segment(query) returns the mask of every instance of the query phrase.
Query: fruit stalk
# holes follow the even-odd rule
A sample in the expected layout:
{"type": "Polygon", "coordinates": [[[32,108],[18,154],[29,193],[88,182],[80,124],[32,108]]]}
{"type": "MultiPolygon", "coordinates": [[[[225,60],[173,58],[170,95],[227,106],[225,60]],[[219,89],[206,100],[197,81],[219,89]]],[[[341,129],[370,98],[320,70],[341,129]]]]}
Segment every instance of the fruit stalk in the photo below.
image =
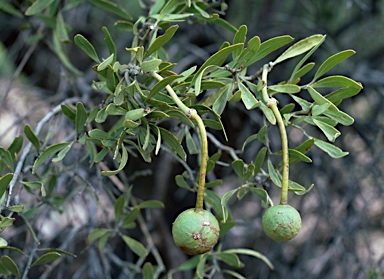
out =
{"type": "MultiPolygon", "coordinates": [[[[199,115],[195,109],[192,109],[185,105],[179,98],[170,85],[166,85],[166,89],[173,100],[180,110],[188,117],[196,122],[199,131],[201,143],[201,159],[199,176],[198,183],[197,198],[195,207],[197,211],[203,209],[204,194],[206,171],[207,167],[208,155],[208,143],[206,131],[205,126],[202,119],[199,115]]],[[[150,73],[153,77],[160,81],[164,79],[160,75],[153,71],[150,73]]]]}
{"type": "Polygon", "coordinates": [[[278,126],[281,138],[282,152],[282,180],[280,200],[280,204],[288,204],[288,194],[289,172],[289,161],[288,144],[288,140],[284,122],[282,118],[281,114],[278,108],[276,99],[269,97],[267,90],[267,76],[270,69],[268,64],[263,66],[262,79],[264,86],[262,92],[263,100],[266,104],[272,111],[276,119],[278,126]]]}

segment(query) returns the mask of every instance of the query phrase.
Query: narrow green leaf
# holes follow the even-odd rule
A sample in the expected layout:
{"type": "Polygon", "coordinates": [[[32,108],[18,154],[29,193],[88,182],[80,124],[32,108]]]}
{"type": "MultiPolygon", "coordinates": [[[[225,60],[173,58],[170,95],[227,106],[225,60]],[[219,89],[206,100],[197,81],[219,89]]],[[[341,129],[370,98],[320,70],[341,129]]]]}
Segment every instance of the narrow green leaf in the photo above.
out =
{"type": "Polygon", "coordinates": [[[27,138],[32,144],[39,153],[40,147],[40,142],[38,138],[32,130],[29,125],[25,125],[24,130],[24,132],[27,138]]]}
{"type": "Polygon", "coordinates": [[[63,48],[62,43],[60,40],[56,30],[54,30],[53,35],[53,49],[57,57],[65,68],[72,73],[77,76],[79,76],[83,73],[77,69],[70,61],[68,55],[67,56],[63,48]]]}
{"type": "Polygon", "coordinates": [[[90,0],[90,2],[94,5],[99,8],[117,15],[127,20],[133,20],[133,17],[125,10],[116,4],[107,0],[90,0]]]}
{"type": "Polygon", "coordinates": [[[298,70],[296,72],[292,77],[291,80],[294,81],[308,73],[311,69],[312,70],[315,65],[314,61],[303,66],[298,70]]]}
{"type": "Polygon", "coordinates": [[[205,272],[206,258],[205,254],[201,255],[200,254],[200,258],[198,264],[196,268],[196,274],[199,279],[203,279],[205,276],[205,272]]]}
{"type": "Polygon", "coordinates": [[[61,12],[58,12],[56,19],[56,31],[58,35],[61,42],[68,43],[70,42],[68,35],[68,32],[61,12]]]}
{"type": "Polygon", "coordinates": [[[323,114],[333,119],[339,123],[346,126],[352,125],[354,123],[354,119],[350,116],[344,112],[340,111],[326,110],[323,114]]]}
{"type": "Polygon", "coordinates": [[[239,189],[233,189],[229,191],[223,195],[221,199],[221,203],[222,207],[225,207],[228,201],[238,190],[239,189]]]}
{"type": "Polygon", "coordinates": [[[260,102],[260,108],[262,111],[267,120],[273,125],[277,124],[276,123],[276,119],[271,109],[266,105],[262,102],[260,102]]]}
{"type": "Polygon", "coordinates": [[[103,228],[96,228],[98,229],[94,229],[91,233],[89,233],[88,237],[88,241],[89,245],[90,245],[108,233],[109,233],[109,229],[103,228]]]}
{"type": "MultiPolygon", "coordinates": [[[[233,33],[237,32],[237,28],[224,19],[218,14],[212,14],[210,18],[205,18],[205,21],[210,22],[217,25],[222,27],[228,30],[233,33]]],[[[195,15],[195,17],[198,17],[196,14],[195,15]]]]}
{"type": "Polygon", "coordinates": [[[264,162],[265,158],[266,155],[268,150],[265,146],[261,148],[256,157],[254,162],[255,168],[254,173],[255,177],[260,171],[264,162]]]}
{"type": "Polygon", "coordinates": [[[141,68],[144,73],[146,73],[152,71],[157,71],[159,69],[159,65],[163,62],[162,61],[161,59],[150,59],[152,60],[144,61],[142,63],[141,68]]]}
{"type": "Polygon", "coordinates": [[[7,189],[9,184],[13,178],[13,173],[8,173],[6,174],[0,178],[0,199],[2,198],[7,189]]]}
{"type": "Polygon", "coordinates": [[[259,49],[261,44],[260,39],[258,36],[255,36],[248,41],[248,44],[246,48],[242,50],[242,51],[238,57],[236,64],[240,66],[239,67],[243,66],[251,59],[255,56],[259,49]]]}
{"type": "Polygon", "coordinates": [[[193,85],[201,72],[205,70],[205,68],[206,68],[213,65],[217,66],[221,66],[224,62],[228,56],[230,54],[234,51],[243,47],[243,43],[238,43],[240,44],[231,45],[227,47],[225,47],[221,49],[210,57],[204,63],[195,74],[191,82],[193,85]]]}
{"type": "Polygon", "coordinates": [[[32,5],[28,7],[29,8],[25,11],[25,15],[30,16],[37,14],[41,12],[55,1],[53,0],[36,0],[32,5]]]}
{"type": "Polygon", "coordinates": [[[164,208],[164,204],[160,201],[156,200],[149,200],[141,202],[138,206],[140,209],[153,208],[164,208]]]}
{"type": "Polygon", "coordinates": [[[173,25],[166,30],[164,34],[156,38],[151,44],[146,52],[145,51],[144,58],[150,57],[149,56],[152,54],[157,51],[162,47],[173,37],[179,26],[177,25],[173,25]]]}
{"type": "Polygon", "coordinates": [[[56,252],[50,252],[41,256],[31,265],[32,267],[35,266],[46,264],[51,262],[55,260],[60,258],[61,256],[61,254],[56,252]]]}
{"type": "Polygon", "coordinates": [[[14,160],[15,159],[17,158],[17,155],[20,151],[23,145],[23,136],[21,135],[19,136],[14,138],[14,139],[10,145],[9,144],[8,150],[11,155],[11,158],[12,156],[14,160]]]}
{"type": "Polygon", "coordinates": [[[260,100],[259,102],[255,97],[243,83],[239,82],[238,81],[238,85],[241,92],[241,97],[245,106],[247,110],[250,110],[254,108],[260,104],[260,100]]]}
{"type": "Polygon", "coordinates": [[[244,67],[247,67],[252,64],[260,60],[269,54],[276,50],[293,41],[293,37],[286,35],[282,36],[280,36],[273,38],[270,39],[262,43],[261,42],[260,48],[259,48],[257,53],[249,60],[245,63],[244,67]]]}
{"type": "Polygon", "coordinates": [[[212,108],[218,115],[221,115],[223,112],[226,106],[226,105],[231,93],[231,85],[229,84],[222,88],[217,91],[218,95],[218,96],[213,105],[212,108]]]}
{"type": "Polygon", "coordinates": [[[143,108],[137,108],[139,109],[134,109],[129,111],[125,113],[125,119],[133,120],[134,121],[138,120],[144,116],[145,116],[143,108]]]}
{"type": "Polygon", "coordinates": [[[194,123],[183,113],[180,111],[176,109],[171,109],[166,111],[166,114],[172,118],[178,119],[183,121],[185,123],[191,127],[195,127],[194,123]]]}
{"type": "Polygon", "coordinates": [[[325,97],[330,101],[336,105],[340,103],[341,101],[345,99],[350,98],[358,94],[361,90],[361,88],[351,87],[344,87],[346,88],[341,88],[335,91],[334,91],[327,95],[325,97]]]}
{"type": "Polygon", "coordinates": [[[339,148],[332,144],[322,141],[323,140],[314,139],[314,144],[333,158],[341,158],[349,154],[349,152],[345,152],[343,151],[339,148]]]}
{"type": "Polygon", "coordinates": [[[312,103],[309,102],[304,99],[301,98],[294,95],[290,96],[299,104],[304,112],[309,112],[309,111],[311,107],[312,103]]]}
{"type": "Polygon", "coordinates": [[[232,167],[237,175],[241,178],[243,178],[244,170],[244,163],[242,159],[238,159],[238,160],[233,161],[231,165],[232,165],[232,167]]]}
{"type": "Polygon", "coordinates": [[[104,70],[113,63],[113,62],[115,58],[114,59],[114,54],[112,54],[108,57],[101,63],[97,66],[97,71],[100,72],[104,70]]]}
{"type": "Polygon", "coordinates": [[[119,219],[123,212],[125,206],[127,202],[127,201],[126,197],[122,195],[117,199],[116,200],[114,204],[115,221],[119,219]]]}
{"type": "Polygon", "coordinates": [[[324,40],[324,35],[314,35],[301,40],[290,47],[276,59],[272,64],[276,64],[288,59],[302,54],[306,52],[317,45],[324,40]]]}
{"type": "Polygon", "coordinates": [[[233,267],[240,268],[244,267],[244,265],[240,260],[238,256],[234,253],[228,252],[219,252],[215,253],[215,255],[218,259],[224,262],[228,265],[233,267]]]}
{"type": "Polygon", "coordinates": [[[338,130],[324,122],[321,121],[314,117],[312,119],[316,126],[320,128],[329,141],[334,142],[338,136],[342,135],[341,134],[338,130]]]}
{"type": "Polygon", "coordinates": [[[7,247],[8,243],[6,240],[0,237],[0,248],[4,248],[7,247]]]}
{"type": "Polygon", "coordinates": [[[12,171],[14,171],[15,166],[14,165],[13,157],[9,151],[10,150],[6,150],[2,147],[0,147],[0,156],[2,163],[3,163],[12,171]]]}
{"type": "Polygon", "coordinates": [[[330,105],[329,109],[335,111],[339,111],[337,107],[330,101],[323,96],[318,92],[310,86],[308,86],[307,90],[316,104],[321,105],[325,104],[329,104],[330,105]]]}
{"type": "Polygon", "coordinates": [[[190,130],[186,130],[186,136],[185,141],[186,139],[186,144],[188,151],[189,154],[198,154],[199,152],[193,139],[189,131],[190,130]]]}
{"type": "Polygon", "coordinates": [[[326,73],[331,69],[341,62],[356,53],[352,50],[345,50],[333,55],[323,62],[319,68],[318,69],[311,83],[312,83],[320,77],[324,75],[326,73]]]}
{"type": "Polygon", "coordinates": [[[242,248],[238,249],[231,249],[223,251],[223,252],[239,254],[252,256],[257,258],[265,262],[271,270],[274,270],[274,267],[267,257],[266,257],[262,254],[254,250],[242,248]]]}
{"type": "Polygon", "coordinates": [[[228,274],[233,277],[239,279],[245,279],[247,278],[238,273],[232,270],[223,269],[221,270],[223,274],[228,274]]]}
{"type": "Polygon", "coordinates": [[[126,166],[128,159],[128,154],[127,150],[123,144],[122,149],[122,155],[119,166],[117,170],[109,171],[102,171],[101,174],[106,176],[110,176],[114,175],[118,173],[126,166]]]}
{"type": "Polygon", "coordinates": [[[54,144],[52,145],[47,147],[40,155],[34,163],[33,168],[33,173],[37,171],[38,168],[52,156],[63,149],[72,144],[68,142],[63,142],[61,143],[54,144]]]}
{"type": "Polygon", "coordinates": [[[249,189],[253,195],[260,199],[264,204],[269,204],[268,194],[264,189],[252,187],[249,187],[249,189]]]}
{"type": "Polygon", "coordinates": [[[182,188],[189,190],[191,190],[190,186],[189,185],[185,180],[185,178],[181,175],[176,175],[175,178],[176,185],[182,188]]]}
{"type": "MultiPolygon", "coordinates": [[[[241,25],[243,26],[240,26],[234,37],[233,41],[233,45],[240,43],[245,43],[247,31],[247,26],[245,25],[241,25]]],[[[239,56],[242,51],[242,49],[236,49],[232,54],[233,59],[235,59],[239,56]]]]}
{"type": "Polygon", "coordinates": [[[301,89],[298,85],[292,84],[283,84],[281,85],[276,85],[268,86],[268,89],[274,91],[284,93],[288,93],[293,94],[297,93],[301,91],[301,89]]]}
{"type": "Polygon", "coordinates": [[[177,267],[176,267],[175,271],[186,271],[190,270],[195,269],[198,264],[200,260],[200,255],[196,255],[198,256],[194,256],[189,259],[188,259],[181,264],[177,267]]]}
{"type": "Polygon", "coordinates": [[[9,14],[15,17],[22,18],[23,18],[23,14],[17,9],[11,4],[13,3],[8,3],[8,0],[1,0],[0,3],[0,10],[4,11],[4,12],[9,14]]]}
{"type": "Polygon", "coordinates": [[[69,106],[65,105],[61,105],[61,109],[64,115],[68,117],[74,124],[75,122],[76,114],[69,106]]]}
{"type": "Polygon", "coordinates": [[[154,96],[161,90],[165,88],[169,85],[174,81],[181,77],[178,75],[174,75],[167,77],[156,83],[152,88],[149,95],[147,96],[146,101],[150,100],[153,96],[154,96]]]}
{"type": "Polygon", "coordinates": [[[112,64],[116,62],[117,58],[117,53],[116,46],[108,30],[104,25],[102,28],[102,30],[105,35],[106,36],[104,40],[105,42],[110,55],[114,54],[113,55],[113,59],[112,64]]]}
{"type": "Polygon", "coordinates": [[[121,236],[123,240],[132,251],[140,257],[144,257],[147,256],[148,253],[145,247],[141,243],[134,239],[130,237],[123,235],[121,236]]]}
{"type": "Polygon", "coordinates": [[[312,106],[312,115],[314,116],[318,116],[324,113],[330,106],[330,104],[329,103],[325,103],[321,105],[318,105],[316,104],[312,106]]]}
{"type": "Polygon", "coordinates": [[[20,204],[18,205],[13,205],[8,207],[8,211],[9,209],[10,211],[19,213],[23,211],[24,209],[24,205],[20,204]]]}
{"type": "Polygon", "coordinates": [[[81,102],[77,102],[76,107],[75,122],[76,132],[78,136],[82,131],[86,122],[87,118],[87,113],[84,106],[81,102]]]}
{"type": "Polygon", "coordinates": [[[330,76],[322,79],[316,82],[311,85],[313,88],[320,88],[339,87],[349,87],[358,89],[362,89],[362,85],[359,83],[351,79],[344,76],[330,76]]]}
{"type": "Polygon", "coordinates": [[[77,46],[81,48],[91,59],[98,63],[100,63],[99,57],[98,56],[93,46],[85,37],[80,34],[77,34],[74,38],[74,40],[77,46]]]}
{"type": "Polygon", "coordinates": [[[143,279],[155,279],[154,274],[154,270],[153,266],[150,262],[146,262],[143,267],[142,269],[143,279]]]}
{"type": "Polygon", "coordinates": [[[15,262],[8,256],[5,255],[0,258],[2,264],[4,268],[12,274],[16,276],[16,277],[20,277],[20,273],[18,268],[15,262]]]}
{"type": "Polygon", "coordinates": [[[268,172],[270,177],[272,181],[276,186],[281,187],[281,179],[277,172],[276,171],[271,161],[271,160],[268,159],[267,164],[268,162],[268,172]]]}
{"type": "Polygon", "coordinates": [[[58,162],[62,160],[66,155],[71,148],[74,142],[69,143],[66,147],[61,150],[60,151],[55,158],[52,159],[52,162],[58,162]]]}
{"type": "Polygon", "coordinates": [[[179,142],[178,140],[172,133],[165,129],[161,127],[159,127],[159,129],[162,139],[168,143],[173,150],[175,150],[178,155],[181,159],[186,160],[186,154],[182,146],[179,142]]]}

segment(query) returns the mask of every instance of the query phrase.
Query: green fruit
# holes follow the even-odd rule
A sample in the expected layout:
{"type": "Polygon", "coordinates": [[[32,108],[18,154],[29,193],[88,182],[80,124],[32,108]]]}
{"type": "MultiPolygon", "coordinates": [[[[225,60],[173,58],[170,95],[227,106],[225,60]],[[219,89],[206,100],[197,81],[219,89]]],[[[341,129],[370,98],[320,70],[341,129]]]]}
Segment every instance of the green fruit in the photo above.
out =
{"type": "Polygon", "coordinates": [[[262,219],[262,224],[264,231],[268,237],[278,242],[284,242],[292,239],[299,233],[301,226],[301,218],[299,212],[294,208],[289,205],[284,205],[280,204],[269,208],[265,213],[262,219]]]}
{"type": "Polygon", "coordinates": [[[193,209],[188,209],[179,214],[173,224],[172,231],[174,242],[183,252],[189,255],[196,255],[205,253],[211,250],[218,241],[220,229],[218,221],[212,213],[206,210],[191,208],[193,209]]]}

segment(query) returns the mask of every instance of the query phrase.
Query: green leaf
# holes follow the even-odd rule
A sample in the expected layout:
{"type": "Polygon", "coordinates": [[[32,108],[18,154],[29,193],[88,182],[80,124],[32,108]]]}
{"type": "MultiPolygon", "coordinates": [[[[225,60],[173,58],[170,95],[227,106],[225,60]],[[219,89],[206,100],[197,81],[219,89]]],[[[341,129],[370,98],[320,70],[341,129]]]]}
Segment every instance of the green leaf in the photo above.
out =
{"type": "Polygon", "coordinates": [[[149,100],[161,90],[165,88],[166,88],[166,86],[171,84],[172,82],[181,77],[178,75],[173,75],[168,77],[167,77],[156,83],[152,88],[149,95],[147,96],[146,101],[148,101],[149,100]]]}
{"type": "Polygon", "coordinates": [[[149,200],[141,202],[138,206],[140,209],[151,208],[164,208],[164,204],[160,201],[156,200],[149,200]]]}
{"type": "Polygon", "coordinates": [[[284,93],[288,93],[292,94],[297,93],[301,91],[301,89],[298,85],[292,84],[283,84],[281,85],[276,85],[268,86],[268,89],[278,92],[284,93]]]}
{"type": "Polygon", "coordinates": [[[232,167],[237,175],[241,178],[243,178],[244,170],[244,163],[242,159],[238,159],[238,160],[233,161],[231,165],[232,165],[232,167]]]}
{"type": "Polygon", "coordinates": [[[260,102],[260,108],[262,111],[264,115],[271,124],[274,125],[276,124],[276,119],[271,109],[266,105],[262,102],[260,102]]]}
{"type": "Polygon", "coordinates": [[[33,173],[35,173],[40,166],[45,162],[52,156],[63,149],[72,144],[68,142],[63,142],[61,143],[57,143],[47,147],[40,155],[34,163],[33,168],[33,173]]]}
{"type": "Polygon", "coordinates": [[[23,18],[23,14],[10,3],[7,3],[10,1],[6,0],[0,0],[0,10],[4,11],[4,12],[9,14],[15,17],[22,18],[23,18]]]}
{"type": "Polygon", "coordinates": [[[41,256],[31,265],[32,267],[35,266],[46,264],[51,262],[61,257],[61,254],[56,252],[50,252],[41,256]]]}
{"type": "Polygon", "coordinates": [[[200,255],[199,263],[198,264],[196,268],[196,274],[199,279],[203,279],[205,276],[205,272],[206,260],[207,258],[204,253],[203,255],[200,255]]]}
{"type": "Polygon", "coordinates": [[[8,173],[6,174],[0,178],[0,199],[2,198],[7,189],[9,184],[13,178],[13,173],[8,173]]]}
{"type": "Polygon", "coordinates": [[[268,159],[268,172],[270,177],[272,181],[276,186],[281,187],[281,179],[277,172],[276,171],[271,161],[271,160],[268,159]]]}
{"type": "Polygon", "coordinates": [[[75,122],[76,114],[69,106],[65,105],[61,105],[61,109],[64,115],[68,117],[74,124],[75,122]]]}
{"type": "Polygon", "coordinates": [[[139,109],[134,109],[129,111],[125,113],[125,119],[133,120],[134,121],[138,120],[144,116],[145,116],[144,113],[145,112],[143,108],[137,108],[139,109]]]}
{"type": "Polygon", "coordinates": [[[44,189],[44,184],[41,182],[40,181],[32,182],[21,181],[22,184],[30,188],[39,189],[41,190],[41,194],[44,198],[46,196],[45,187],[44,189]]]}
{"type": "Polygon", "coordinates": [[[88,239],[89,245],[90,245],[108,233],[109,233],[109,229],[103,228],[96,228],[98,229],[94,229],[90,234],[89,232],[88,239]]]}
{"type": "Polygon", "coordinates": [[[28,7],[29,8],[25,11],[25,15],[30,16],[37,14],[41,12],[55,1],[53,0],[36,0],[32,5],[28,7]]]}
{"type": "Polygon", "coordinates": [[[142,269],[143,279],[152,279],[156,278],[154,276],[154,270],[153,266],[150,262],[146,262],[143,267],[142,269]]]}
{"type": "Polygon", "coordinates": [[[164,140],[168,143],[173,150],[175,150],[178,155],[181,159],[186,160],[186,154],[183,148],[176,137],[171,133],[167,130],[161,127],[158,127],[162,138],[164,140]]]}
{"type": "MultiPolygon", "coordinates": [[[[234,37],[233,41],[233,45],[240,43],[245,43],[247,31],[247,26],[245,25],[241,25],[243,26],[240,26],[234,37]]],[[[241,54],[242,50],[243,49],[236,49],[232,54],[233,59],[235,59],[241,54]]]]}
{"type": "Polygon", "coordinates": [[[268,194],[264,189],[252,187],[249,187],[251,193],[261,200],[265,204],[269,204],[268,194]]]}
{"type": "Polygon", "coordinates": [[[77,34],[74,38],[74,40],[77,46],[81,48],[91,59],[98,63],[100,63],[99,57],[98,56],[93,46],[85,37],[80,34],[77,34]]]}
{"type": "Polygon", "coordinates": [[[260,171],[264,162],[265,158],[266,155],[268,150],[265,146],[261,148],[256,157],[254,163],[255,166],[254,175],[257,175],[260,171]]]}
{"type": "Polygon", "coordinates": [[[240,279],[246,279],[245,277],[238,273],[234,271],[225,269],[223,269],[221,270],[223,274],[228,274],[235,278],[240,279]]]}
{"type": "Polygon", "coordinates": [[[101,63],[97,66],[97,71],[100,72],[104,70],[113,63],[114,59],[115,59],[114,54],[112,54],[108,57],[101,63]]]}
{"type": "Polygon", "coordinates": [[[244,67],[247,67],[252,64],[260,60],[272,52],[276,50],[293,41],[293,37],[286,35],[282,36],[280,36],[273,38],[270,39],[262,43],[261,43],[260,47],[255,55],[245,63],[244,67]]]}
{"type": "Polygon", "coordinates": [[[310,86],[308,86],[307,90],[316,104],[321,105],[325,104],[329,104],[330,105],[329,109],[334,111],[338,111],[338,109],[332,102],[327,99],[314,89],[310,86]]]}
{"type": "Polygon", "coordinates": [[[239,56],[238,56],[236,64],[240,66],[239,67],[243,66],[251,59],[255,56],[260,47],[261,41],[260,43],[260,39],[258,36],[254,36],[256,37],[251,38],[248,42],[247,48],[243,49],[239,56]]]}
{"type": "Polygon", "coordinates": [[[177,267],[176,267],[175,271],[186,271],[190,270],[195,269],[198,264],[200,260],[200,255],[196,255],[198,256],[194,256],[189,259],[188,259],[182,263],[182,264],[177,267]]]}
{"type": "Polygon", "coordinates": [[[138,207],[134,207],[128,214],[124,215],[123,222],[122,221],[122,226],[125,228],[131,228],[132,224],[135,226],[135,223],[134,223],[138,216],[140,212],[140,208],[138,207]]]}
{"type": "Polygon", "coordinates": [[[118,173],[126,166],[128,159],[128,154],[127,150],[123,144],[122,149],[122,155],[119,166],[117,170],[107,171],[102,171],[101,174],[107,176],[112,176],[118,173]]]}
{"type": "Polygon", "coordinates": [[[86,122],[87,118],[87,113],[84,106],[81,102],[77,102],[76,107],[75,122],[76,132],[78,136],[82,131],[86,122]]]}
{"type": "Polygon", "coordinates": [[[23,211],[24,209],[24,205],[20,204],[18,205],[13,205],[8,207],[8,211],[9,209],[10,211],[19,213],[23,211]]]}
{"type": "Polygon", "coordinates": [[[127,202],[127,201],[126,197],[122,195],[117,199],[116,200],[114,204],[115,221],[119,219],[123,212],[125,206],[127,202]]]}
{"type": "Polygon", "coordinates": [[[342,76],[330,76],[322,79],[316,82],[311,85],[313,88],[320,88],[339,87],[349,87],[357,89],[362,89],[362,85],[359,83],[349,78],[342,76]]]}
{"type": "Polygon", "coordinates": [[[156,38],[151,44],[146,52],[145,51],[144,58],[150,57],[149,56],[152,54],[157,51],[162,47],[173,37],[179,26],[177,25],[173,25],[166,30],[164,34],[156,38]]]}
{"type": "Polygon", "coordinates": [[[240,268],[244,267],[244,265],[240,260],[238,256],[234,253],[230,252],[219,252],[215,253],[215,255],[218,259],[233,267],[240,268]]]}
{"type": "Polygon", "coordinates": [[[294,95],[290,96],[299,104],[304,112],[309,112],[309,111],[311,107],[312,103],[309,102],[304,99],[301,98],[294,95]]]}
{"type": "Polygon", "coordinates": [[[69,71],[75,75],[79,76],[83,73],[77,69],[70,61],[68,57],[65,53],[63,49],[62,43],[60,40],[56,30],[54,30],[53,35],[53,50],[57,57],[65,68],[69,71]]]}
{"type": "Polygon", "coordinates": [[[341,62],[356,53],[352,50],[345,50],[333,55],[323,62],[319,68],[318,69],[311,83],[312,83],[331,69],[341,62]]]}
{"type": "Polygon", "coordinates": [[[6,150],[2,147],[0,147],[0,157],[3,164],[4,162],[6,166],[12,171],[14,171],[14,166],[13,157],[9,151],[10,150],[6,150]]]}
{"type": "Polygon", "coordinates": [[[64,158],[71,148],[74,142],[72,142],[69,144],[58,153],[56,157],[52,159],[52,162],[56,162],[60,161],[64,158]]]}
{"type": "Polygon", "coordinates": [[[265,262],[271,270],[274,270],[274,267],[267,257],[266,257],[262,254],[254,250],[242,248],[238,249],[231,249],[223,251],[223,252],[239,254],[252,256],[257,258],[265,262]]]}
{"type": "Polygon", "coordinates": [[[221,199],[221,203],[222,207],[226,207],[225,206],[230,198],[239,190],[237,189],[233,189],[229,191],[223,195],[221,199]]]}
{"type": "Polygon", "coordinates": [[[145,247],[141,243],[134,239],[130,237],[123,235],[121,236],[123,240],[132,251],[140,257],[144,257],[147,256],[148,253],[145,247]]]}
{"type": "Polygon", "coordinates": [[[30,126],[29,125],[25,125],[24,128],[24,132],[27,137],[27,138],[32,144],[36,149],[38,153],[40,149],[40,142],[38,138],[32,130],[30,126]]]}
{"type": "Polygon", "coordinates": [[[23,136],[21,135],[19,136],[14,138],[14,139],[10,145],[9,144],[8,151],[15,160],[17,157],[17,155],[20,151],[23,145],[23,136]]]}
{"type": "Polygon", "coordinates": [[[239,82],[238,81],[238,85],[241,92],[241,97],[245,106],[247,110],[250,110],[254,108],[259,105],[260,101],[258,101],[255,97],[248,89],[243,83],[239,82]]]}
{"type": "Polygon", "coordinates": [[[15,262],[8,256],[5,255],[0,258],[1,262],[1,263],[6,270],[17,277],[20,277],[20,273],[18,268],[15,262]]]}
{"type": "Polygon", "coordinates": [[[344,87],[346,88],[341,88],[325,96],[328,100],[335,104],[338,104],[344,99],[352,97],[358,94],[361,90],[361,88],[351,87],[344,87]]]}
{"type": "Polygon", "coordinates": [[[323,140],[314,139],[314,144],[333,158],[341,158],[349,154],[349,152],[345,152],[343,151],[339,148],[332,144],[322,141],[323,140]]]}
{"type": "Polygon", "coordinates": [[[61,42],[69,43],[70,41],[68,35],[67,29],[65,25],[65,23],[63,19],[62,14],[61,12],[58,12],[56,19],[56,31],[61,42]]]}
{"type": "Polygon", "coordinates": [[[0,237],[0,248],[4,248],[7,247],[8,243],[6,240],[0,237]]]}
{"type": "MultiPolygon", "coordinates": [[[[237,28],[235,27],[227,21],[222,18],[219,14],[212,14],[210,18],[205,18],[205,21],[210,22],[217,25],[227,29],[228,30],[234,33],[237,32],[237,28]]],[[[197,17],[196,15],[195,13],[195,17],[197,17]]]]}
{"type": "Polygon", "coordinates": [[[345,113],[341,111],[337,111],[327,110],[324,112],[324,116],[325,115],[336,121],[341,124],[347,126],[351,125],[354,123],[354,119],[352,117],[345,113]]]}
{"type": "Polygon", "coordinates": [[[295,72],[291,79],[293,81],[294,81],[299,78],[300,78],[309,72],[315,65],[314,61],[303,66],[295,72]]]}
{"type": "Polygon", "coordinates": [[[117,58],[117,53],[116,46],[108,30],[104,25],[102,28],[102,30],[105,35],[106,36],[104,40],[105,42],[110,55],[114,54],[113,55],[113,59],[112,63],[116,62],[117,58]]]}
{"type": "Polygon", "coordinates": [[[224,87],[218,90],[217,92],[218,96],[213,105],[212,108],[218,115],[221,115],[223,112],[226,106],[226,105],[231,93],[231,84],[229,84],[224,87]]]}
{"type": "Polygon", "coordinates": [[[183,113],[180,111],[176,109],[169,109],[171,110],[167,110],[165,113],[172,118],[178,119],[183,121],[185,123],[191,127],[195,127],[194,123],[183,113]]]}
{"type": "Polygon", "coordinates": [[[186,144],[189,154],[198,154],[199,152],[193,139],[189,131],[190,130],[186,130],[186,134],[185,141],[186,139],[186,144]]]}
{"type": "Polygon", "coordinates": [[[156,71],[160,68],[157,67],[162,63],[162,60],[160,59],[150,59],[152,60],[144,61],[142,63],[141,68],[144,73],[152,71],[156,71]]]}
{"type": "Polygon", "coordinates": [[[342,135],[341,134],[339,131],[330,125],[317,119],[318,118],[313,117],[312,119],[316,126],[321,129],[329,141],[334,142],[338,136],[342,135]]]}
{"type": "Polygon", "coordinates": [[[133,17],[125,10],[116,4],[107,0],[90,0],[90,2],[94,5],[99,8],[117,15],[127,20],[133,20],[133,17]]]}
{"type": "Polygon", "coordinates": [[[176,185],[182,188],[189,190],[191,190],[190,186],[189,185],[186,181],[184,177],[181,175],[176,175],[175,178],[176,185]]]}
{"type": "Polygon", "coordinates": [[[194,75],[193,79],[192,79],[191,83],[194,84],[198,77],[200,73],[206,69],[208,67],[213,65],[217,66],[221,66],[224,62],[228,56],[230,54],[234,51],[243,47],[243,43],[239,43],[239,44],[232,45],[223,48],[218,51],[205,61],[204,63],[194,75]]]}
{"type": "Polygon", "coordinates": [[[321,105],[314,104],[316,105],[313,105],[312,110],[312,116],[318,116],[324,113],[330,106],[330,104],[329,103],[325,103],[321,105]]]}
{"type": "Polygon", "coordinates": [[[276,64],[288,59],[289,59],[302,54],[306,52],[316,46],[321,42],[323,41],[325,36],[323,35],[314,35],[301,40],[290,47],[277,58],[272,64],[276,64]]]}

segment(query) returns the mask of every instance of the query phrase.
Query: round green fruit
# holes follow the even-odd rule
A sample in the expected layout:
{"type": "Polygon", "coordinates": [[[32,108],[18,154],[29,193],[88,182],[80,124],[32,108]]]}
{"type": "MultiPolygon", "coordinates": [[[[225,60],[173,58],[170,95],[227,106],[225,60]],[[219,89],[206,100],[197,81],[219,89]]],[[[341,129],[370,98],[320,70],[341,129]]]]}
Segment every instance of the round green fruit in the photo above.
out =
{"type": "Polygon", "coordinates": [[[299,212],[294,208],[289,205],[280,204],[275,206],[270,207],[265,213],[262,219],[262,224],[264,231],[268,237],[278,242],[284,242],[292,239],[299,233],[301,226],[301,218],[299,212]]]}
{"type": "Polygon", "coordinates": [[[212,213],[206,210],[191,208],[193,209],[188,209],[179,214],[173,224],[172,233],[175,244],[185,253],[189,255],[196,255],[205,253],[211,250],[218,241],[220,229],[218,221],[212,213]]]}

